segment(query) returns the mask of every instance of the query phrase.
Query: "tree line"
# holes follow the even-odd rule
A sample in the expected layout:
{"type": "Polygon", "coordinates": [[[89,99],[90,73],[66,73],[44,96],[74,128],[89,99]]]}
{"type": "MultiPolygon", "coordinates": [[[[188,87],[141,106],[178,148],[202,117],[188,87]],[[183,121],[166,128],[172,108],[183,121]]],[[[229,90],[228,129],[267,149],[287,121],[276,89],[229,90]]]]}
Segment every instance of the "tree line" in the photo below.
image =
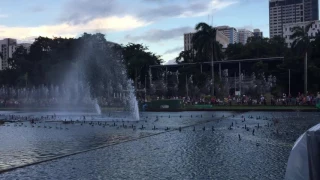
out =
{"type": "Polygon", "coordinates": [[[22,46],[17,47],[13,57],[8,59],[9,67],[1,71],[0,72],[0,85],[8,87],[15,87],[19,88],[28,87],[36,87],[41,85],[48,86],[52,85],[57,86],[61,85],[72,67],[76,65],[77,62],[84,58],[88,58],[87,63],[83,68],[86,73],[85,78],[91,86],[95,86],[100,76],[106,76],[105,72],[99,72],[100,68],[98,67],[105,67],[112,66],[115,71],[121,71],[121,69],[116,67],[116,65],[107,60],[111,58],[120,65],[124,65],[129,79],[135,80],[135,84],[144,83],[145,78],[139,78],[148,75],[148,69],[150,65],[157,65],[161,64],[162,60],[159,56],[149,51],[147,47],[141,44],[128,43],[127,45],[123,45],[110,42],[106,40],[104,35],[99,33],[95,34],[90,34],[84,33],[80,38],[66,38],[56,37],[52,38],[44,37],[38,37],[32,44],[29,51],[22,46]],[[97,43],[97,47],[90,49],[90,52],[84,52],[84,49],[88,48],[88,42],[93,40],[97,43]],[[99,62],[95,60],[99,58],[99,62]],[[90,53],[89,55],[83,53],[90,53]]]}
{"type": "MultiPolygon", "coordinates": [[[[315,92],[319,90],[320,86],[320,60],[320,35],[310,38],[307,33],[311,25],[307,26],[303,28],[299,27],[293,28],[293,32],[292,39],[296,39],[289,49],[284,38],[277,36],[272,38],[250,37],[245,45],[239,43],[231,44],[223,50],[221,45],[216,40],[217,29],[205,23],[200,23],[195,26],[196,32],[192,39],[193,43],[193,50],[186,51],[182,51],[176,59],[177,64],[196,63],[218,61],[224,61],[240,59],[276,57],[284,57],[284,61],[276,64],[264,62],[257,62],[253,64],[243,64],[242,68],[244,72],[260,74],[263,73],[267,76],[271,74],[277,76],[277,86],[273,88],[272,92],[276,95],[281,95],[281,93],[288,92],[288,70],[291,69],[291,93],[296,94],[304,91],[304,66],[307,65],[308,87],[308,92],[315,92]]],[[[159,55],[149,51],[148,47],[142,44],[129,43],[126,45],[116,44],[108,42],[103,34],[90,34],[84,33],[80,38],[65,38],[57,37],[53,38],[41,37],[36,38],[32,44],[29,51],[22,46],[18,47],[12,58],[8,59],[9,68],[0,71],[0,85],[11,87],[32,87],[42,85],[59,85],[63,80],[70,69],[78,59],[82,51],[79,45],[84,45],[88,39],[92,38],[99,39],[99,42],[110,48],[103,49],[106,53],[105,58],[116,58],[119,63],[124,65],[126,69],[128,78],[134,80],[134,84],[137,89],[144,88],[146,83],[147,89],[151,89],[151,85],[148,80],[156,81],[163,78],[164,69],[150,72],[149,70],[151,65],[160,65],[163,61],[159,55]]],[[[187,94],[186,90],[191,90],[186,87],[187,82],[191,80],[196,88],[204,94],[210,94],[218,95],[221,88],[222,81],[218,75],[218,71],[208,65],[200,70],[199,66],[187,66],[177,69],[173,68],[168,70],[174,71],[179,70],[179,76],[175,83],[179,81],[178,90],[175,94],[187,94]]],[[[88,79],[94,86],[98,71],[94,71],[96,67],[92,66],[94,74],[88,74],[88,79]]],[[[102,61],[102,64],[97,64],[94,66],[108,66],[107,61],[102,61]]],[[[162,92],[171,95],[175,95],[171,92],[162,92]]],[[[167,79],[166,82],[171,81],[167,79]]]]}
{"type": "MultiPolygon", "coordinates": [[[[284,61],[275,65],[269,62],[257,62],[253,64],[243,63],[242,70],[250,73],[254,72],[257,74],[264,72],[266,77],[270,74],[277,76],[277,86],[273,88],[272,94],[280,96],[283,93],[288,93],[289,83],[289,78],[288,71],[291,70],[291,94],[296,94],[305,92],[315,92],[319,91],[320,85],[320,68],[320,51],[320,34],[309,38],[308,33],[314,22],[312,22],[304,27],[293,27],[292,32],[291,39],[294,40],[290,48],[283,37],[277,36],[272,38],[254,37],[250,37],[245,45],[240,43],[230,44],[228,46],[224,51],[221,46],[216,40],[217,29],[205,23],[198,23],[195,28],[196,32],[192,39],[193,49],[180,52],[179,56],[175,59],[178,64],[235,60],[257,58],[280,57],[284,57],[284,61]],[[308,77],[306,82],[306,77],[308,77]]],[[[221,82],[216,76],[215,68],[209,68],[212,70],[201,73],[194,71],[194,81],[204,81],[204,79],[212,79],[211,93],[214,93],[214,89],[218,89],[221,82]]],[[[188,68],[184,68],[188,72],[188,68]]]]}

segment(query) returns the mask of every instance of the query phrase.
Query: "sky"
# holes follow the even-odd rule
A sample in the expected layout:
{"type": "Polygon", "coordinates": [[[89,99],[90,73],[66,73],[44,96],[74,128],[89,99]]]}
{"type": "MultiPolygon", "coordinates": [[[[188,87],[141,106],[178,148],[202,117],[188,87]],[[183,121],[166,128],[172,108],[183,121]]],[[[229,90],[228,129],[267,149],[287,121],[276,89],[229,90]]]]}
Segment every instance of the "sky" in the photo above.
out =
{"type": "Polygon", "coordinates": [[[213,26],[217,26],[226,25],[237,28],[244,28],[251,30],[258,28],[263,32],[265,37],[269,37],[269,15],[268,4],[269,0],[53,0],[1,0],[0,13],[0,38],[14,38],[21,42],[32,42],[37,36],[56,37],[79,37],[85,32],[90,33],[94,33],[98,32],[106,35],[106,39],[120,44],[135,43],[141,43],[148,46],[149,50],[161,56],[165,63],[172,63],[173,61],[183,49],[183,34],[194,31],[195,25],[200,22],[205,22],[213,26]]]}

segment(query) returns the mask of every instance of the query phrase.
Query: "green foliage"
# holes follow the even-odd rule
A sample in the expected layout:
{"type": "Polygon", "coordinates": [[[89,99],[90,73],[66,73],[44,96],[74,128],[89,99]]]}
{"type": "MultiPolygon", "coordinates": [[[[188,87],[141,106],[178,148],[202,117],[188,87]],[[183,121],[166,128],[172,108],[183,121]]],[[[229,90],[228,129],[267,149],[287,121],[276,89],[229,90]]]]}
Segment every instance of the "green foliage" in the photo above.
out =
{"type": "Polygon", "coordinates": [[[266,38],[256,37],[250,37],[245,45],[244,45],[240,43],[233,44],[229,44],[225,52],[227,59],[233,60],[238,59],[260,58],[273,57],[277,57],[284,56],[287,51],[286,43],[285,42],[284,38],[277,36],[275,37],[270,39],[266,38]]]}
{"type": "Polygon", "coordinates": [[[196,51],[197,60],[200,62],[202,61],[206,61],[208,59],[212,60],[217,61],[222,58],[221,45],[216,41],[217,31],[216,29],[209,25],[205,23],[201,22],[196,25],[195,30],[198,31],[194,34],[192,39],[193,47],[196,51]]]}
{"type": "Polygon", "coordinates": [[[98,33],[93,35],[85,33],[77,39],[37,37],[31,46],[29,52],[22,46],[18,47],[13,56],[13,58],[8,59],[9,68],[0,72],[0,84],[3,85],[19,87],[45,85],[60,85],[65,80],[67,73],[69,73],[72,66],[80,66],[76,63],[86,58],[91,60],[89,61],[84,61],[83,72],[78,76],[83,76],[88,82],[91,89],[95,89],[94,95],[102,94],[102,90],[107,84],[100,83],[104,80],[115,74],[121,68],[117,68],[118,64],[111,62],[107,62],[107,58],[111,58],[115,59],[127,67],[129,78],[135,79],[134,70],[139,69],[138,76],[139,80],[144,81],[144,76],[147,75],[148,71],[150,65],[160,64],[162,61],[160,57],[150,52],[147,52],[148,48],[139,44],[133,44],[131,43],[125,46],[117,45],[107,42],[103,34],[98,33]],[[112,72],[104,72],[103,69],[108,66],[112,66],[112,72]],[[86,52],[87,47],[91,49],[86,52]],[[113,49],[109,48],[113,45],[113,49]]]}
{"type": "Polygon", "coordinates": [[[185,50],[187,51],[182,51],[180,52],[178,57],[176,59],[176,63],[179,64],[186,63],[190,63],[194,62],[194,58],[195,56],[193,51],[191,50],[185,50]]]}
{"type": "Polygon", "coordinates": [[[293,28],[292,30],[293,34],[289,38],[294,40],[291,47],[298,52],[306,52],[309,50],[311,42],[309,37],[308,33],[310,29],[314,23],[315,22],[311,22],[304,27],[300,27],[298,26],[293,28]]]}
{"type": "MultiPolygon", "coordinates": [[[[149,67],[152,65],[160,65],[163,61],[160,56],[148,51],[148,47],[145,46],[141,44],[137,44],[129,43],[125,46],[119,46],[117,47],[121,52],[123,54],[124,62],[127,68],[127,71],[129,78],[135,80],[136,88],[137,86],[138,81],[142,84],[146,83],[145,82],[145,77],[149,77],[149,67]]],[[[154,77],[158,74],[153,74],[153,78],[154,77]]]]}
{"type": "MultiPolygon", "coordinates": [[[[210,66],[206,64],[202,66],[204,72],[200,72],[200,65],[197,63],[223,60],[227,61],[230,60],[254,58],[284,57],[284,61],[275,65],[270,62],[242,63],[242,69],[246,71],[246,74],[254,72],[258,75],[263,72],[267,75],[271,74],[276,76],[278,86],[272,89],[272,95],[281,95],[281,92],[288,92],[288,70],[291,69],[291,91],[293,95],[303,91],[303,76],[304,54],[308,51],[308,76],[309,92],[319,91],[320,85],[320,36],[318,35],[311,39],[306,35],[312,23],[303,28],[299,27],[293,28],[293,33],[291,37],[294,41],[291,48],[288,48],[284,38],[278,36],[270,38],[250,37],[245,45],[239,43],[231,44],[222,52],[222,46],[216,40],[217,29],[205,23],[198,23],[195,28],[196,32],[192,38],[194,50],[182,51],[176,59],[177,64],[192,63],[196,63],[194,66],[186,66],[179,69],[179,94],[186,94],[186,79],[192,77],[193,85],[198,88],[193,89],[199,93],[192,92],[192,88],[189,89],[189,94],[209,94],[207,81],[211,79],[210,66]]],[[[45,85],[57,85],[62,82],[72,66],[76,66],[76,61],[84,57],[92,59],[85,66],[85,77],[90,83],[91,88],[98,90],[94,93],[98,95],[106,84],[102,84],[96,80],[106,78],[109,76],[100,69],[108,64],[101,64],[96,55],[105,56],[117,59],[121,64],[125,65],[129,78],[135,80],[135,85],[141,84],[144,88],[145,78],[150,78],[149,69],[151,65],[158,65],[163,62],[161,57],[149,51],[148,47],[142,44],[114,45],[112,51],[108,48],[100,49],[108,44],[103,34],[89,34],[85,33],[77,39],[38,37],[31,46],[29,52],[22,46],[18,47],[12,58],[8,59],[9,68],[0,72],[0,85],[15,86],[19,87],[45,85]],[[88,55],[81,51],[88,41],[93,38],[99,42],[88,55]]],[[[152,70],[152,79],[157,80],[160,76],[161,71],[152,70]]],[[[220,78],[215,75],[216,88],[221,88],[220,78]]],[[[115,75],[116,67],[110,73],[115,75]]],[[[258,92],[252,92],[254,95],[258,92]]]]}
{"type": "MultiPolygon", "coordinates": [[[[240,43],[230,44],[224,52],[220,51],[221,47],[217,46],[215,37],[216,33],[216,29],[204,23],[200,23],[196,25],[196,32],[192,40],[193,40],[194,48],[197,53],[193,57],[190,51],[182,51],[176,59],[177,63],[204,62],[210,62],[212,57],[215,60],[223,59],[223,56],[226,61],[231,60],[257,58],[280,57],[284,57],[284,61],[275,63],[269,62],[243,63],[241,68],[247,73],[255,72],[256,75],[263,73],[267,76],[271,74],[277,77],[277,87],[273,88],[272,92],[274,95],[278,95],[284,92],[288,92],[288,72],[290,68],[291,72],[291,93],[296,94],[299,92],[303,92],[303,74],[304,56],[305,52],[308,52],[308,77],[309,91],[314,92],[319,91],[320,85],[320,34],[310,38],[307,33],[312,25],[313,21],[304,27],[296,27],[292,29],[293,33],[291,37],[294,41],[291,48],[288,48],[284,38],[279,36],[276,36],[270,39],[269,38],[253,37],[249,38],[246,44],[244,45],[240,43]]],[[[193,75],[195,83],[199,86],[203,86],[203,80],[211,77],[208,66],[203,65],[203,72],[201,77],[198,76],[200,67],[189,68],[185,67],[181,70],[184,74],[193,75]]],[[[219,87],[220,78],[214,78],[217,83],[216,87],[219,87]]],[[[184,82],[182,78],[180,82],[184,82]]],[[[181,75],[181,78],[185,77],[181,75]]]]}

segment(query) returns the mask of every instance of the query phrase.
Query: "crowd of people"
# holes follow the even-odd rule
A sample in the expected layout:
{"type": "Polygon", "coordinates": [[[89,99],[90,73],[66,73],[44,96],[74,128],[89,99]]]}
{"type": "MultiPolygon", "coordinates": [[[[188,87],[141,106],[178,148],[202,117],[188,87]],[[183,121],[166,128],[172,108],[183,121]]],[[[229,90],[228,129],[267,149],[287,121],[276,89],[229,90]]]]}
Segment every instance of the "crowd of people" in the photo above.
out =
{"type": "MultiPolygon", "coordinates": [[[[272,96],[266,97],[262,95],[258,97],[254,97],[249,95],[233,96],[223,97],[223,98],[207,96],[197,97],[166,97],[164,96],[160,97],[156,97],[148,99],[147,101],[153,100],[168,99],[181,99],[185,105],[274,105],[299,106],[304,105],[308,106],[313,106],[320,103],[320,94],[319,92],[315,94],[309,94],[305,95],[300,93],[296,96],[288,95],[284,93],[279,97],[272,96]]],[[[0,107],[52,107],[62,105],[70,105],[74,104],[84,106],[91,105],[95,102],[91,99],[83,99],[80,101],[65,101],[54,98],[42,99],[13,99],[15,98],[8,99],[0,97],[0,107]]],[[[118,98],[98,98],[97,101],[100,106],[105,107],[121,107],[125,106],[125,102],[118,98]]],[[[144,98],[138,98],[138,101],[143,103],[147,100],[144,98]]]]}
{"type": "Polygon", "coordinates": [[[229,95],[228,97],[221,98],[208,96],[204,96],[199,98],[191,97],[169,97],[165,98],[164,96],[160,97],[156,97],[157,100],[164,99],[181,99],[185,105],[271,105],[275,106],[276,105],[297,106],[306,105],[313,106],[320,102],[320,94],[319,92],[315,94],[309,94],[305,95],[300,93],[296,96],[294,97],[290,95],[283,93],[282,96],[278,97],[272,96],[268,98],[263,95],[262,95],[258,97],[254,97],[249,95],[233,96],[229,95]]]}

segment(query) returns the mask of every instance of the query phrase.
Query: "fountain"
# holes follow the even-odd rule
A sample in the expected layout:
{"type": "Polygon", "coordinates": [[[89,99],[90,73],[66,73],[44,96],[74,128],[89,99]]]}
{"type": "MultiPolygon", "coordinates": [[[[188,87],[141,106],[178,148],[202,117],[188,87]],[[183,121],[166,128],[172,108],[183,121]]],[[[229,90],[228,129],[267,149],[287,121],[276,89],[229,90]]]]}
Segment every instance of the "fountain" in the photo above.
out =
{"type": "Polygon", "coordinates": [[[114,45],[104,39],[104,35],[100,34],[91,35],[85,34],[77,40],[76,48],[69,50],[73,52],[73,59],[68,62],[70,67],[66,73],[61,73],[65,77],[54,85],[41,85],[36,87],[20,88],[21,89],[4,87],[0,88],[0,97],[4,97],[4,101],[19,104],[19,107],[44,107],[50,110],[68,111],[93,112],[101,114],[100,104],[106,106],[106,104],[110,106],[114,105],[127,111],[132,116],[134,120],[139,120],[138,104],[135,96],[135,92],[131,81],[128,81],[126,69],[124,66],[122,57],[113,47],[114,45]],[[109,95],[114,94],[120,94],[120,98],[115,98],[109,95]]]}
{"type": "Polygon", "coordinates": [[[97,101],[97,99],[95,99],[95,104],[94,102],[96,112],[99,114],[101,114],[101,109],[97,101]]]}

